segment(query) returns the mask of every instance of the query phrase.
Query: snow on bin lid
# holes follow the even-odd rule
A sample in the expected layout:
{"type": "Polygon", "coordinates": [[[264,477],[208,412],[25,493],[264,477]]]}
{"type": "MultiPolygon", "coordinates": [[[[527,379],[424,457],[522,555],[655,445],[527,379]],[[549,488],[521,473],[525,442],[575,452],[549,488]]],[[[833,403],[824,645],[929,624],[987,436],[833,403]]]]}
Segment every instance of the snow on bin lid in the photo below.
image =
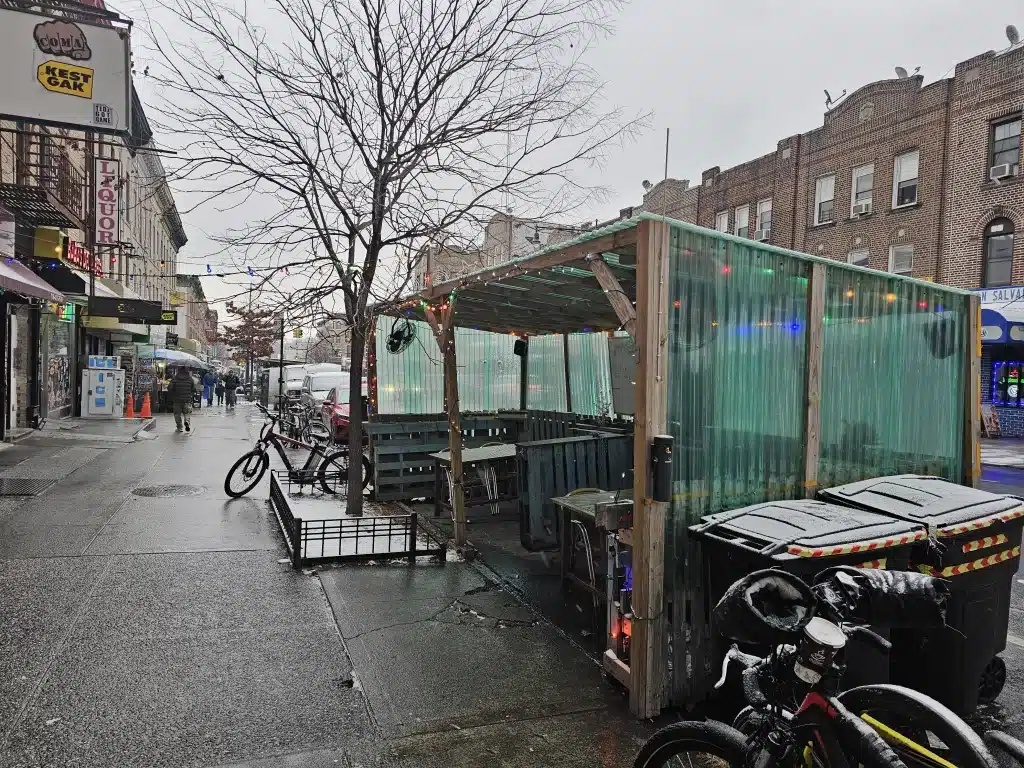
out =
{"type": "Polygon", "coordinates": [[[937,477],[913,475],[899,475],[876,478],[822,490],[818,495],[823,499],[924,524],[937,535],[950,536],[1024,516],[1024,507],[1021,500],[1011,496],[999,495],[956,484],[937,477]]]}
{"type": "Polygon", "coordinates": [[[704,517],[694,531],[730,541],[735,545],[769,554],[781,552],[804,557],[825,557],[877,550],[925,539],[927,532],[922,525],[865,510],[810,500],[787,500],[760,504],[704,517]]]}

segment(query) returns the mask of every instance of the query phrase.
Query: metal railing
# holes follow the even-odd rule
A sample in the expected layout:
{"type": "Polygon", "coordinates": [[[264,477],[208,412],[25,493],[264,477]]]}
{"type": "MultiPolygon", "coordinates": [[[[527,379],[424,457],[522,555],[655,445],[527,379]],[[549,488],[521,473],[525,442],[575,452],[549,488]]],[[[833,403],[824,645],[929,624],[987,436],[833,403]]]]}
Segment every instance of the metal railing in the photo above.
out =
{"type": "Polygon", "coordinates": [[[85,147],[84,139],[64,135],[56,130],[38,126],[36,130],[0,128],[0,183],[43,188],[75,219],[74,226],[84,226],[86,192],[85,175],[75,164],[73,157],[80,156],[84,167],[85,147]]]}

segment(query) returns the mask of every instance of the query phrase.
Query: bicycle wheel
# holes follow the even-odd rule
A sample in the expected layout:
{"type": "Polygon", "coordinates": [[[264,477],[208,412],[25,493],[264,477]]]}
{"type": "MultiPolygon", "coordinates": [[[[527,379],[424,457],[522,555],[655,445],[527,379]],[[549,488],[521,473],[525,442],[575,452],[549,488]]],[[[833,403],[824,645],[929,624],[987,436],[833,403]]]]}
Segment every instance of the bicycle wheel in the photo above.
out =
{"type": "Polygon", "coordinates": [[[712,721],[701,722],[685,721],[667,727],[654,734],[644,745],[633,764],[633,768],[722,768],[743,766],[746,753],[746,739],[740,732],[723,723],[712,721]]]}
{"type": "Polygon", "coordinates": [[[347,450],[338,450],[326,456],[320,465],[317,472],[317,478],[323,491],[328,494],[344,493],[348,482],[349,454],[347,450]]]}
{"type": "Polygon", "coordinates": [[[331,438],[330,432],[322,422],[309,421],[306,425],[303,434],[304,441],[308,443],[325,443],[330,442],[331,438]]]}
{"type": "Polygon", "coordinates": [[[245,495],[259,483],[269,466],[269,458],[265,452],[255,449],[241,456],[230,469],[225,480],[224,489],[228,496],[235,498],[239,498],[245,495]]]}
{"type": "Polygon", "coordinates": [[[990,768],[997,763],[981,738],[958,716],[942,704],[919,692],[896,685],[880,684],[854,688],[840,694],[838,698],[850,711],[865,720],[893,749],[908,768],[947,768],[951,765],[961,768],[990,768]]]}

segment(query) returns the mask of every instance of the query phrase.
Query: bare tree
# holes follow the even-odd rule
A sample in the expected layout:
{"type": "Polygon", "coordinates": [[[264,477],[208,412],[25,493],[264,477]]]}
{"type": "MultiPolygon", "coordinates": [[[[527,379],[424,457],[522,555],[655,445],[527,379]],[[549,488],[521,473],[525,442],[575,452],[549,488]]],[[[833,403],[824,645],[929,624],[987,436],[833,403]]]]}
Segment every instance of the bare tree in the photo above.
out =
{"type": "MultiPolygon", "coordinates": [[[[242,212],[247,222],[221,235],[223,245],[255,266],[264,303],[269,297],[310,319],[335,309],[349,326],[352,372],[363,371],[364,354],[374,310],[392,305],[407,289],[418,252],[425,243],[468,244],[492,214],[511,210],[549,218],[567,215],[590,202],[597,191],[578,182],[573,170],[581,164],[600,161],[607,150],[639,127],[642,117],[626,120],[617,110],[603,107],[600,82],[584,60],[591,43],[604,32],[618,0],[271,0],[268,8],[249,8],[243,0],[164,0],[160,12],[170,13],[151,33],[156,55],[149,77],[158,83],[162,126],[179,144],[178,178],[206,201],[242,212]]],[[[349,440],[353,456],[361,453],[362,427],[354,418],[349,440]]],[[[360,375],[351,376],[351,413],[360,413],[360,375]]],[[[358,488],[359,461],[353,461],[349,488],[358,488]]],[[[361,513],[361,497],[350,494],[349,513],[361,513]]]]}

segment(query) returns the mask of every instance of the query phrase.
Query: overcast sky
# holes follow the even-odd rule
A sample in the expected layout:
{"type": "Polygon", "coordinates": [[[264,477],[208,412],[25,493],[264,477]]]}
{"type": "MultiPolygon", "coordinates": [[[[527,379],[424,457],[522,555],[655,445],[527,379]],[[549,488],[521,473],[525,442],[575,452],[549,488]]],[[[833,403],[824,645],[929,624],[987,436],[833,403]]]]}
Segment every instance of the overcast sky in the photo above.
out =
{"type": "MultiPolygon", "coordinates": [[[[894,66],[920,67],[926,83],[949,76],[956,63],[984,51],[1006,47],[1005,25],[1016,22],[1024,31],[1024,6],[1005,0],[868,0],[824,4],[817,0],[689,2],[682,0],[633,0],[618,14],[613,35],[596,46],[590,61],[607,82],[607,99],[630,113],[652,111],[651,127],[645,136],[609,158],[603,169],[586,169],[594,183],[609,187],[610,199],[588,214],[590,219],[610,218],[622,207],[640,202],[643,180],[659,181],[663,175],[665,129],[670,127],[669,176],[698,183],[702,170],[719,164],[723,169],[774,150],[777,139],[821,125],[826,88],[835,98],[846,88],[850,93],[869,82],[894,77],[894,66]]],[[[183,220],[190,241],[179,257],[179,272],[204,273],[214,247],[205,237],[232,225],[231,217],[211,211],[189,213],[183,220]]],[[[127,0],[109,5],[145,24],[141,0],[127,0]]],[[[237,290],[212,277],[203,281],[208,297],[222,297],[237,290]]],[[[137,54],[136,69],[140,72],[148,62],[137,54]]],[[[188,196],[178,194],[180,209],[188,205],[188,196]]],[[[146,101],[145,80],[138,85],[146,101]]]]}

